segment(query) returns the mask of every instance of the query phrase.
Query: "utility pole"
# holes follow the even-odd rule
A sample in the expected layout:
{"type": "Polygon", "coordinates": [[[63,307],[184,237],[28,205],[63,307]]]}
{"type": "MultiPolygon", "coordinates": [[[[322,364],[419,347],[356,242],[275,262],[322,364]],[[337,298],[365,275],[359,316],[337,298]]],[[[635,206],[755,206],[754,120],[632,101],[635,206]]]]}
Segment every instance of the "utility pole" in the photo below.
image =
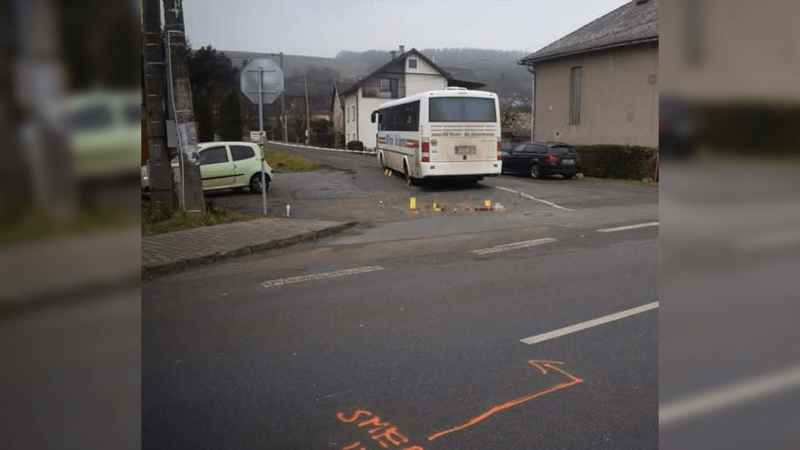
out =
{"type": "Polygon", "coordinates": [[[305,142],[307,146],[310,142],[310,136],[311,132],[310,127],[310,116],[308,96],[307,79],[307,74],[304,75],[305,94],[306,116],[306,137],[305,142]]]}
{"type": "Polygon", "coordinates": [[[165,27],[170,65],[173,107],[178,131],[181,167],[181,189],[179,195],[181,205],[186,212],[195,215],[202,214],[205,209],[196,132],[193,109],[191,88],[188,71],[185,59],[187,50],[182,5],[182,0],[163,0],[164,7],[165,27]]]}
{"type": "Polygon", "coordinates": [[[165,78],[165,49],[161,33],[160,0],[144,0],[143,7],[145,26],[145,53],[146,57],[145,88],[146,97],[145,102],[147,116],[148,162],[148,172],[152,206],[154,210],[169,211],[173,210],[172,175],[169,160],[169,152],[166,141],[165,104],[165,78]]]}
{"type": "MultiPolygon", "coordinates": [[[[288,131],[287,122],[285,114],[285,105],[284,101],[285,97],[285,90],[281,95],[281,115],[283,128],[283,132],[284,142],[288,142],[288,131]]],[[[282,52],[280,52],[280,67],[283,72],[285,78],[284,63],[284,56],[282,52]]]]}

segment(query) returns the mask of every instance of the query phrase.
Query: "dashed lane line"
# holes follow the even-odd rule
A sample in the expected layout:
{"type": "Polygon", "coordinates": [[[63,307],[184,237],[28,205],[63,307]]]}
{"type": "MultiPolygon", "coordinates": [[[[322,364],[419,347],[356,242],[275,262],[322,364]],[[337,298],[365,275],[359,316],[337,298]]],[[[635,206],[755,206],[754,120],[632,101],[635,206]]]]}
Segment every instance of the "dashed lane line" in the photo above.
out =
{"type": "Polygon", "coordinates": [[[659,301],[647,304],[605,316],[566,327],[545,333],[521,339],[521,342],[530,345],[557,338],[580,331],[581,331],[645,312],[655,309],[659,307],[659,301]]]}
{"type": "Polygon", "coordinates": [[[265,288],[271,288],[306,282],[330,279],[345,276],[362,274],[384,270],[384,267],[378,266],[367,266],[357,268],[321,273],[271,280],[260,283],[265,288]]]}
{"type": "Polygon", "coordinates": [[[613,232],[630,230],[655,226],[659,226],[659,222],[648,222],[650,223],[645,223],[630,225],[611,228],[600,229],[596,230],[599,232],[608,233],[613,232]]]}
{"type": "Polygon", "coordinates": [[[500,245],[494,247],[472,250],[471,253],[478,255],[483,255],[496,253],[506,251],[521,249],[549,243],[556,242],[557,240],[553,238],[543,238],[539,239],[500,245]]]}

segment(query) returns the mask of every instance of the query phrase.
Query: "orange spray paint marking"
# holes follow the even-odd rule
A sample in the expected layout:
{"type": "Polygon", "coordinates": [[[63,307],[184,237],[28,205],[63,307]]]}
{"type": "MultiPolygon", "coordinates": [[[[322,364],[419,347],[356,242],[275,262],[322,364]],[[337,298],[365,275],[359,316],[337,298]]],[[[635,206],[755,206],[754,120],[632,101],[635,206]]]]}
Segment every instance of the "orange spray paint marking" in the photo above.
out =
{"type": "Polygon", "coordinates": [[[534,360],[529,360],[529,363],[538,369],[545,375],[547,372],[547,368],[554,370],[568,377],[569,381],[561,383],[541,391],[536,392],[510,401],[494,407],[483,413],[473,418],[461,425],[448,429],[440,431],[428,437],[428,441],[432,441],[442,436],[470,427],[499,412],[553,392],[573,386],[581,383],[584,381],[555,366],[563,364],[563,362],[556,361],[534,360]]]}
{"type": "Polygon", "coordinates": [[[396,446],[407,443],[409,439],[398,431],[396,427],[388,429],[381,433],[373,436],[372,439],[377,441],[379,445],[384,448],[389,448],[390,443],[396,446]]]}
{"type": "Polygon", "coordinates": [[[367,425],[374,425],[376,428],[371,428],[368,432],[371,434],[376,432],[383,428],[390,426],[390,422],[381,422],[381,420],[377,415],[372,418],[358,424],[359,428],[363,427],[367,425]]]}
{"type": "Polygon", "coordinates": [[[366,448],[362,446],[360,442],[356,442],[346,447],[342,447],[342,450],[356,450],[354,449],[362,450],[366,450],[366,448]]]}
{"type": "Polygon", "coordinates": [[[349,419],[345,418],[344,413],[341,412],[337,413],[337,418],[341,421],[345,423],[351,423],[357,420],[360,415],[364,415],[368,417],[373,415],[371,412],[363,410],[356,410],[356,411],[353,416],[349,419]]]}

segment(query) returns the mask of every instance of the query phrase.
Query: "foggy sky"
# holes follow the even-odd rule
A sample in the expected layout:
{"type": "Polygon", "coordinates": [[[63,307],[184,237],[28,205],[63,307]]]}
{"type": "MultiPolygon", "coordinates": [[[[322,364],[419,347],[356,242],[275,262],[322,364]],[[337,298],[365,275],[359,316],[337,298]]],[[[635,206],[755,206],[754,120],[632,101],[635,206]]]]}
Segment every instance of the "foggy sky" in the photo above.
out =
{"type": "Polygon", "coordinates": [[[222,50],[269,52],[310,56],[333,57],[340,51],[392,50],[403,44],[406,49],[447,48],[463,47],[533,52],[544,46],[624,4],[628,0],[542,0],[502,1],[388,0],[384,1],[244,0],[190,0],[183,3],[187,36],[195,48],[206,45],[222,50]]]}

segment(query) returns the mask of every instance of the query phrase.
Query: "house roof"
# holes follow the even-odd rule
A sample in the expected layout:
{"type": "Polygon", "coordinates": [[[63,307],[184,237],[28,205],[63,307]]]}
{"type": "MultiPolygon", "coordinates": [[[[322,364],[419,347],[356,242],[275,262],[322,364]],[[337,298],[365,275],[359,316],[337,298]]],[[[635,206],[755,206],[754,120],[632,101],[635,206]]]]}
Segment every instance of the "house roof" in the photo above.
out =
{"type": "Polygon", "coordinates": [[[458,81],[462,82],[475,84],[480,85],[479,88],[486,85],[480,81],[474,71],[470,69],[458,68],[447,68],[441,67],[445,71],[450,75],[448,78],[454,81],[458,81]]]}
{"type": "Polygon", "coordinates": [[[352,85],[352,83],[338,82],[335,83],[336,89],[337,91],[341,93],[349,89],[352,85]]]}
{"type": "Polygon", "coordinates": [[[624,5],[520,60],[518,64],[523,65],[566,56],[610,48],[636,44],[646,42],[658,41],[658,0],[632,0],[624,5]]]}
{"type": "Polygon", "coordinates": [[[355,91],[367,81],[372,78],[380,74],[393,65],[403,60],[409,56],[414,55],[420,58],[440,73],[451,82],[466,85],[465,87],[478,88],[486,85],[480,82],[472,71],[468,69],[445,69],[440,67],[424,55],[414,48],[408,51],[401,54],[392,60],[362,78],[346,90],[340,91],[340,95],[346,95],[355,91]],[[466,76],[467,79],[461,78],[466,76]]]}
{"type": "Polygon", "coordinates": [[[338,82],[334,82],[334,89],[332,89],[331,104],[331,112],[335,107],[335,103],[337,95],[341,95],[341,94],[349,89],[352,85],[352,83],[338,82]]]}

